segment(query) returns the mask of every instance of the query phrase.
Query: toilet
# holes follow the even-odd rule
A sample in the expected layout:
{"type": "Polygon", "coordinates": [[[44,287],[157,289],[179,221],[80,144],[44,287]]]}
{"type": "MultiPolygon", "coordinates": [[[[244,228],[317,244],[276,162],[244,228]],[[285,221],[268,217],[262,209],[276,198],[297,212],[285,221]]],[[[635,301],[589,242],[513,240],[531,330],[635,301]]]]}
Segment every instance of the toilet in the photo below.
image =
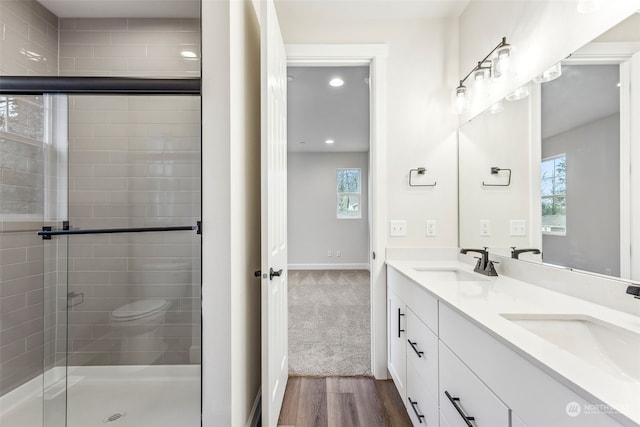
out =
{"type": "Polygon", "coordinates": [[[111,312],[111,325],[116,336],[121,342],[120,348],[117,354],[118,363],[127,364],[150,364],[157,360],[167,347],[162,329],[165,316],[169,303],[163,299],[145,299],[134,301],[121,306],[111,312]]]}
{"type": "Polygon", "coordinates": [[[111,353],[112,363],[124,365],[154,364],[168,349],[167,338],[165,334],[165,317],[172,304],[178,299],[185,296],[191,280],[191,264],[189,260],[161,260],[147,259],[140,269],[141,273],[150,272],[155,275],[159,272],[179,272],[182,276],[177,280],[178,286],[161,286],[162,296],[155,297],[157,285],[153,284],[153,275],[149,276],[149,281],[144,285],[138,285],[130,295],[130,302],[116,308],[110,313],[110,324],[119,348],[111,353]]]}

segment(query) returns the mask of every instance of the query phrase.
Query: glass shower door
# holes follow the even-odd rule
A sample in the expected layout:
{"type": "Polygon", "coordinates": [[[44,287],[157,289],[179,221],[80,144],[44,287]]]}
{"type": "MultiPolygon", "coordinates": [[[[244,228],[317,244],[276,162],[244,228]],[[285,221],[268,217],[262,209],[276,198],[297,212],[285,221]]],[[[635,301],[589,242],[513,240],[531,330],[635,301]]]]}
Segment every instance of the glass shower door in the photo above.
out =
{"type": "Polygon", "coordinates": [[[67,425],[71,427],[89,427],[117,421],[119,425],[144,426],[169,425],[200,426],[200,237],[198,227],[200,215],[200,96],[74,95],[69,97],[68,120],[69,161],[68,182],[68,221],[65,225],[72,232],[87,232],[57,237],[67,241],[67,362],[67,425]]]}

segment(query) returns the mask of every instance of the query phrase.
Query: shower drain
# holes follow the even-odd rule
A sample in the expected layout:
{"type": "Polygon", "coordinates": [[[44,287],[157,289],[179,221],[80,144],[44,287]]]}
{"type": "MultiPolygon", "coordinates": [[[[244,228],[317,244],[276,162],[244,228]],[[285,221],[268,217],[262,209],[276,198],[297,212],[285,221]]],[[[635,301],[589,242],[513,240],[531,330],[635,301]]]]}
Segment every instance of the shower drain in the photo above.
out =
{"type": "Polygon", "coordinates": [[[126,413],[124,412],[117,412],[119,413],[115,413],[107,417],[103,420],[103,423],[108,423],[117,421],[125,417],[126,413]]]}

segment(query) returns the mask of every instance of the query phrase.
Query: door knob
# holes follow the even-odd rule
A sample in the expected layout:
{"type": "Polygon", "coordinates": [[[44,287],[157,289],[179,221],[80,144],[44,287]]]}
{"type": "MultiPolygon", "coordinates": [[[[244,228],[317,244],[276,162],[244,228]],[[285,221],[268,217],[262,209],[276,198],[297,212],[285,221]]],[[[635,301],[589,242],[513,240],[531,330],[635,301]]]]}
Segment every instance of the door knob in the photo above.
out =
{"type": "Polygon", "coordinates": [[[272,268],[270,268],[270,271],[269,276],[270,280],[273,280],[273,277],[280,277],[283,271],[282,269],[276,271],[272,268]]]}
{"type": "Polygon", "coordinates": [[[257,278],[259,278],[261,275],[261,270],[257,270],[254,272],[254,276],[257,278]]]}

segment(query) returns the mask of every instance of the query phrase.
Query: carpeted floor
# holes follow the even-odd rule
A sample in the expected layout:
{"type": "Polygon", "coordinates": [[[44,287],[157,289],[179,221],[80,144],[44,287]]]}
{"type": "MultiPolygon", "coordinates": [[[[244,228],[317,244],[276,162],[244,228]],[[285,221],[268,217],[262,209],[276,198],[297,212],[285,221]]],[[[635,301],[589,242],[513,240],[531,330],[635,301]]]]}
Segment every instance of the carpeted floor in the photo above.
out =
{"type": "Polygon", "coordinates": [[[369,272],[361,270],[303,271],[288,271],[289,323],[289,375],[304,376],[370,376],[370,305],[369,272]]]}

